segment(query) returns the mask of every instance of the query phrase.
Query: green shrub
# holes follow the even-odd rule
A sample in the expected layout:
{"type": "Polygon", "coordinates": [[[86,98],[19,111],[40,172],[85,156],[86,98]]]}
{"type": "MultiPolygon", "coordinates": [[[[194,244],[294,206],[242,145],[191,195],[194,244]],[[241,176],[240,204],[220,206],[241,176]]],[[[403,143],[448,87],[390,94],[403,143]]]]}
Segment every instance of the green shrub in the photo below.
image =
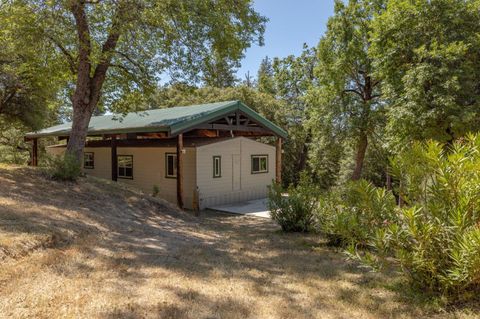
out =
{"type": "Polygon", "coordinates": [[[318,207],[316,213],[320,230],[326,235],[331,245],[345,246],[366,247],[377,228],[392,222],[395,218],[394,207],[395,209],[395,198],[391,193],[382,188],[375,187],[370,183],[364,180],[354,182],[350,182],[346,186],[331,191],[320,197],[318,207]]]}
{"type": "Polygon", "coordinates": [[[46,172],[49,177],[53,179],[65,181],[76,181],[81,174],[81,166],[78,160],[74,156],[67,154],[64,156],[54,156],[47,159],[46,168],[46,172]]]}
{"type": "Polygon", "coordinates": [[[158,196],[158,195],[160,191],[160,189],[158,185],[153,185],[152,192],[152,196],[154,197],[158,196]]]}
{"type": "Polygon", "coordinates": [[[366,181],[352,182],[341,188],[332,191],[320,197],[317,214],[320,230],[327,235],[331,242],[348,248],[347,253],[374,267],[390,264],[399,264],[413,285],[424,290],[457,299],[472,296],[480,287],[480,135],[472,135],[467,138],[446,146],[434,142],[414,144],[391,160],[392,174],[396,181],[395,191],[398,195],[400,206],[396,206],[392,193],[384,189],[375,187],[366,181]]]}
{"type": "Polygon", "coordinates": [[[377,251],[390,254],[396,257],[402,268],[413,282],[423,288],[446,295],[459,295],[471,289],[480,287],[480,134],[455,143],[448,149],[433,141],[425,145],[417,143],[411,148],[397,156],[392,162],[394,176],[399,180],[398,192],[406,206],[401,209],[397,221],[391,224],[373,238],[371,244],[377,251]]]}
{"type": "Polygon", "coordinates": [[[292,232],[306,232],[314,230],[315,222],[314,217],[314,210],[316,206],[320,190],[303,176],[297,188],[292,186],[285,190],[279,185],[274,183],[269,189],[268,198],[268,207],[270,211],[272,219],[280,225],[283,231],[292,232]]]}

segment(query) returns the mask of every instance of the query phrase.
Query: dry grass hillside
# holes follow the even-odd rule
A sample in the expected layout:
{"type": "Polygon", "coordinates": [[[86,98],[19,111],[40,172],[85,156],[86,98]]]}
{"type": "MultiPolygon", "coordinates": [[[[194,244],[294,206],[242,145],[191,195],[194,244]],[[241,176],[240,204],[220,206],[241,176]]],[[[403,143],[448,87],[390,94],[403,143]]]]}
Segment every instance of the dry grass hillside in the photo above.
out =
{"type": "Polygon", "coordinates": [[[106,181],[84,178],[77,183],[63,183],[47,180],[35,169],[0,165],[0,317],[7,318],[310,318],[475,318],[475,311],[433,312],[401,298],[398,277],[373,274],[345,261],[344,256],[323,245],[321,238],[312,235],[279,233],[277,226],[268,220],[207,212],[198,218],[182,212],[161,201],[106,181]]]}

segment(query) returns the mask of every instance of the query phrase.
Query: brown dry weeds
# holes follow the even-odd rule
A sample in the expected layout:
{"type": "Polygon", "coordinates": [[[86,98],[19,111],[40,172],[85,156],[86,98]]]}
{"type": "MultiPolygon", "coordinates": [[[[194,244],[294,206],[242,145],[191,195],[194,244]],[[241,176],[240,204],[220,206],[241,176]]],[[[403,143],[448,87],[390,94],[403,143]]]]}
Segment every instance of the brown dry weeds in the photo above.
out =
{"type": "Polygon", "coordinates": [[[400,298],[399,294],[384,287],[397,279],[370,273],[345,260],[344,256],[324,246],[318,236],[299,234],[282,234],[270,220],[206,212],[197,218],[177,210],[172,206],[130,189],[104,181],[87,178],[76,184],[53,182],[44,178],[35,169],[0,165],[0,317],[5,318],[314,318],[419,318],[424,316],[443,318],[474,318],[476,314],[464,310],[450,313],[432,313],[400,298]]]}

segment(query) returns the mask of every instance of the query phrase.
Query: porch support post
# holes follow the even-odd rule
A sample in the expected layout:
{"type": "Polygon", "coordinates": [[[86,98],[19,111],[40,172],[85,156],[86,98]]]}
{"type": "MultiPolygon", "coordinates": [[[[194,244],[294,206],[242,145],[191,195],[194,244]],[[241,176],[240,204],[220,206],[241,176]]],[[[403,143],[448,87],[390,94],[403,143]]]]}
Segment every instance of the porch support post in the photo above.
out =
{"type": "Polygon", "coordinates": [[[177,203],[179,208],[183,208],[183,134],[179,134],[177,137],[177,147],[176,151],[177,155],[177,177],[176,181],[177,191],[177,203]]]}
{"type": "Polygon", "coordinates": [[[37,138],[33,138],[32,143],[31,161],[31,166],[37,166],[38,164],[38,140],[37,138]]]}
{"type": "Polygon", "coordinates": [[[118,168],[117,153],[117,144],[116,137],[114,134],[111,138],[111,169],[112,181],[117,181],[118,168]]]}
{"type": "Polygon", "coordinates": [[[277,136],[276,143],[276,183],[280,184],[282,181],[282,138],[278,137],[277,136]]]}

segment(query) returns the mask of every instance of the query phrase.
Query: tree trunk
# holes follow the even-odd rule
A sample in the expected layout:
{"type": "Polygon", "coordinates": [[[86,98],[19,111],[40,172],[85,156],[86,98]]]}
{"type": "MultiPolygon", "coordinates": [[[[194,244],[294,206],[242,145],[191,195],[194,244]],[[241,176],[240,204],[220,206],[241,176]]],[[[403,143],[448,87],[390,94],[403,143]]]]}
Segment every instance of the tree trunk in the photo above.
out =
{"type": "Polygon", "coordinates": [[[72,1],[70,9],[75,19],[79,46],[76,87],[73,97],[73,118],[71,134],[68,141],[66,153],[75,156],[80,164],[82,154],[86,139],[88,127],[92,114],[100,99],[102,89],[112,57],[112,53],[116,46],[120,36],[118,32],[118,27],[119,15],[122,10],[121,6],[118,7],[113,20],[109,34],[102,46],[102,52],[99,63],[95,68],[92,77],[92,64],[90,59],[92,45],[89,26],[85,9],[85,2],[81,1],[72,1]]]}
{"type": "Polygon", "coordinates": [[[309,148],[308,148],[311,141],[311,135],[309,130],[307,133],[307,134],[302,150],[300,154],[300,158],[298,163],[297,170],[299,172],[303,171],[307,167],[307,163],[308,155],[309,148]]]}
{"type": "Polygon", "coordinates": [[[361,177],[364,161],[367,148],[368,144],[368,138],[366,134],[361,134],[358,141],[357,146],[355,161],[355,168],[351,177],[351,180],[356,181],[354,180],[359,180],[361,177]]]}
{"type": "Polygon", "coordinates": [[[390,174],[390,170],[388,165],[386,171],[386,187],[388,191],[391,191],[393,189],[392,184],[392,178],[390,174]]]}
{"type": "Polygon", "coordinates": [[[72,128],[67,145],[66,153],[73,156],[80,162],[84,146],[86,141],[87,131],[91,116],[92,112],[90,111],[89,106],[84,104],[79,101],[74,101],[73,110],[73,117],[72,128]]]}

